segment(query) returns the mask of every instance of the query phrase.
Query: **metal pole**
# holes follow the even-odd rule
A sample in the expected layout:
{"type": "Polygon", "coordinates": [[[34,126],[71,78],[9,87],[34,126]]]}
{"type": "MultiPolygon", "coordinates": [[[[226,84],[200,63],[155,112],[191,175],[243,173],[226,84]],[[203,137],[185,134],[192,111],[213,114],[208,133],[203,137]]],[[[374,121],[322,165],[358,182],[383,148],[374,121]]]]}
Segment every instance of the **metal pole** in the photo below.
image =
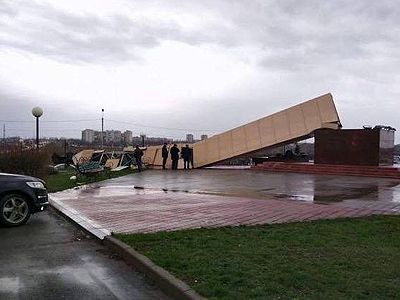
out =
{"type": "Polygon", "coordinates": [[[5,122],[3,125],[3,144],[2,142],[4,149],[5,151],[6,145],[6,133],[5,122]]]}
{"type": "Polygon", "coordinates": [[[103,148],[104,132],[104,109],[102,109],[102,124],[101,139],[101,147],[103,150],[104,146],[103,148]]]}
{"type": "Polygon", "coordinates": [[[39,149],[39,117],[36,117],[36,149],[39,149]]]}

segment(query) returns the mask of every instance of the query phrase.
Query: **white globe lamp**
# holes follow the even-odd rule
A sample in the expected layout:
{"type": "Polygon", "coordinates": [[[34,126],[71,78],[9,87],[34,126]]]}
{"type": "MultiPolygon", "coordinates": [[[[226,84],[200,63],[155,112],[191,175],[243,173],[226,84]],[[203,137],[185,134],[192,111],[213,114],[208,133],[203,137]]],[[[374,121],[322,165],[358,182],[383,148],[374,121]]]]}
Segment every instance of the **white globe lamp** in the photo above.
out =
{"type": "Polygon", "coordinates": [[[36,149],[39,149],[39,119],[43,114],[43,109],[40,107],[34,107],[32,110],[32,114],[36,119],[36,149]]]}

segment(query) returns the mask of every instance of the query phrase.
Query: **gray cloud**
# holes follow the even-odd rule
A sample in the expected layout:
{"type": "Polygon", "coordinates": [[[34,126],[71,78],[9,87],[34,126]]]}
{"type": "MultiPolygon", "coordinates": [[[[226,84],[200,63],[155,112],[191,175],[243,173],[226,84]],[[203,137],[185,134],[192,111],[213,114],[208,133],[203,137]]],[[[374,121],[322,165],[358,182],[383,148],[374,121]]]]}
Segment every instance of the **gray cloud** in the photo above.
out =
{"type": "Polygon", "coordinates": [[[12,17],[16,15],[17,14],[17,10],[16,8],[12,6],[12,3],[6,0],[1,0],[0,3],[0,17],[4,18],[5,17],[12,17]]]}
{"type": "Polygon", "coordinates": [[[9,16],[7,21],[2,21],[2,34],[0,34],[0,50],[11,48],[32,53],[64,62],[73,63],[80,63],[85,62],[92,63],[121,62],[140,59],[137,52],[143,49],[153,48],[159,45],[162,41],[172,40],[194,45],[204,43],[215,42],[228,44],[229,40],[226,35],[213,32],[213,30],[193,32],[186,32],[177,24],[169,21],[151,22],[147,20],[135,20],[123,14],[114,14],[107,17],[100,17],[93,14],[79,14],[67,13],[48,5],[22,1],[12,1],[6,2],[2,1],[0,8],[0,13],[9,16]]]}
{"type": "Polygon", "coordinates": [[[94,15],[67,14],[48,5],[30,4],[19,2],[17,15],[3,26],[3,36],[0,35],[0,49],[12,48],[71,63],[119,61],[135,59],[134,47],[153,47],[159,44],[157,40],[143,28],[142,24],[136,24],[124,16],[112,16],[106,19],[102,19],[94,15]]]}
{"type": "MultiPolygon", "coordinates": [[[[285,24],[270,42],[268,38],[264,39],[268,44],[269,49],[272,45],[283,46],[282,50],[271,51],[261,61],[261,65],[268,67],[299,70],[304,67],[345,63],[356,63],[362,60],[367,61],[378,57],[382,58],[382,53],[375,52],[375,48],[393,48],[399,50],[400,45],[397,36],[400,23],[399,18],[395,18],[400,12],[396,3],[389,1],[365,5],[365,2],[355,1],[349,2],[335,1],[316,6],[298,5],[293,7],[301,7],[297,13],[287,13],[281,6],[281,11],[285,24]]],[[[392,59],[396,56],[387,55],[386,59],[392,59]]]]}
{"type": "Polygon", "coordinates": [[[374,56],[370,49],[371,46],[386,46],[398,51],[399,20],[400,8],[395,1],[382,1],[366,5],[364,1],[337,1],[333,2],[305,1],[300,5],[295,1],[202,1],[186,2],[177,1],[176,5],[183,5],[188,13],[214,15],[214,21],[206,21],[200,29],[187,30],[176,23],[168,21],[135,20],[121,13],[102,18],[93,14],[79,14],[67,13],[48,5],[24,1],[0,1],[0,13],[9,16],[9,22],[3,22],[3,36],[0,35],[0,48],[14,48],[72,63],[136,60],[140,58],[140,50],[156,47],[163,41],[170,40],[177,41],[191,45],[214,44],[224,47],[235,48],[248,46],[258,48],[265,54],[259,60],[260,66],[293,70],[331,60],[367,59],[374,56]]]}

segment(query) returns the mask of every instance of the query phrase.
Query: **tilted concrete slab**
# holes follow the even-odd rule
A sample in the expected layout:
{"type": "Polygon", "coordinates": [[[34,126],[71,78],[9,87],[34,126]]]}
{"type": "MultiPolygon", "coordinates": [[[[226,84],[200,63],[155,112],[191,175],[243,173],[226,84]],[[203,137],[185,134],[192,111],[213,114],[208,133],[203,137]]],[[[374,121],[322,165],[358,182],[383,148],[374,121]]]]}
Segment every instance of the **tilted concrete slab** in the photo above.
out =
{"type": "MultiPolygon", "coordinates": [[[[260,150],[293,141],[299,140],[312,135],[315,130],[322,128],[338,129],[340,126],[340,120],[331,94],[329,93],[294,106],[271,115],[238,127],[193,144],[194,168],[203,167],[211,165],[221,161],[240,156],[260,150]]],[[[152,165],[162,166],[161,147],[149,147],[145,152],[144,161],[152,165]]],[[[184,145],[179,145],[180,148],[184,145]]],[[[170,158],[168,162],[170,165],[170,158]]]]}

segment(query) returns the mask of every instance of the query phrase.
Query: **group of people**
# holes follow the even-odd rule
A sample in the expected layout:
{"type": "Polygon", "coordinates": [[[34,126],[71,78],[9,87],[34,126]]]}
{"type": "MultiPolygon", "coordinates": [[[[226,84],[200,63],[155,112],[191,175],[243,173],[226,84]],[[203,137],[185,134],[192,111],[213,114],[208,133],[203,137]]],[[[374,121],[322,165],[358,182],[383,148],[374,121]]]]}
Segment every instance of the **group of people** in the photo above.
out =
{"type": "MultiPolygon", "coordinates": [[[[162,164],[162,168],[166,170],[166,163],[169,155],[169,153],[172,161],[172,170],[178,170],[178,164],[179,158],[182,158],[184,162],[184,169],[190,169],[190,164],[193,169],[193,150],[188,144],[182,147],[180,151],[176,143],[169,150],[166,143],[163,144],[162,151],[162,156],[163,160],[162,164]]],[[[134,158],[135,158],[138,170],[140,173],[142,170],[142,163],[143,149],[142,151],[137,144],[133,153],[134,158]]]]}
{"type": "Polygon", "coordinates": [[[188,143],[185,147],[182,147],[180,151],[176,143],[168,150],[167,143],[164,143],[163,147],[162,148],[162,155],[163,161],[162,165],[163,169],[166,169],[166,164],[168,157],[169,153],[172,161],[172,170],[177,170],[178,168],[178,163],[180,156],[184,161],[184,169],[190,169],[190,164],[193,169],[193,149],[189,147],[188,143]]]}

